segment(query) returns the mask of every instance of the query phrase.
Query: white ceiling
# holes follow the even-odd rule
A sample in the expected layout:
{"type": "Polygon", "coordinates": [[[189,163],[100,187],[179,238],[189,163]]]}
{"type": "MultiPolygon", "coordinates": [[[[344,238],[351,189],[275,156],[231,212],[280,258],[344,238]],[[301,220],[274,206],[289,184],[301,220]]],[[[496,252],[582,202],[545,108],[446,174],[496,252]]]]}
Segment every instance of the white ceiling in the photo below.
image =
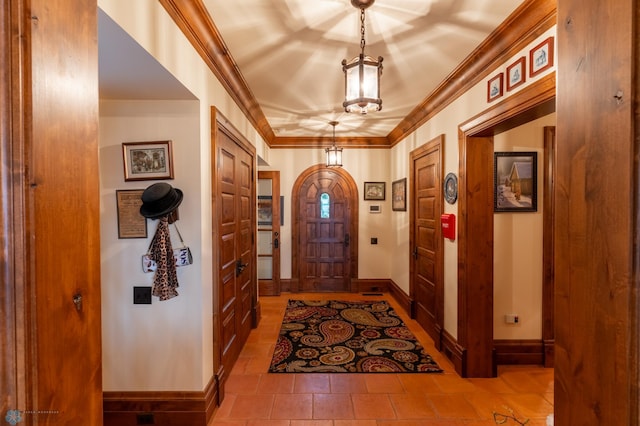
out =
{"type": "MultiPolygon", "coordinates": [[[[328,121],[337,120],[336,136],[385,136],[422,101],[497,27],[521,4],[524,0],[377,0],[366,12],[366,55],[384,57],[381,84],[382,110],[365,115],[345,113],[342,104],[344,97],[344,77],[341,66],[342,59],[350,59],[360,53],[360,12],[347,0],[203,0],[218,30],[268,121],[277,136],[326,136],[332,133],[328,121]]],[[[192,95],[101,11],[99,21],[100,91],[102,98],[153,99],[194,99],[192,95]]]]}

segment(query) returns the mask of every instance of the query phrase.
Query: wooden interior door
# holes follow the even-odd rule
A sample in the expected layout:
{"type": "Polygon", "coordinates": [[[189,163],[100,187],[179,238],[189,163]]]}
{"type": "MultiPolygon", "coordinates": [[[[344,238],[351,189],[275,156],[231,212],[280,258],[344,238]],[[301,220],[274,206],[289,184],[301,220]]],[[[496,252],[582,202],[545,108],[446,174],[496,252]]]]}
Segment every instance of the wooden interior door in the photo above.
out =
{"type": "Polygon", "coordinates": [[[439,350],[441,343],[441,335],[444,325],[444,288],[443,277],[444,259],[440,223],[440,216],[443,210],[442,201],[442,173],[441,168],[444,138],[439,136],[411,153],[410,173],[411,177],[410,228],[410,246],[412,251],[410,266],[410,295],[413,300],[412,315],[434,340],[435,345],[439,350]]]}
{"type": "Polygon", "coordinates": [[[214,272],[217,276],[217,283],[214,287],[214,352],[218,359],[218,363],[214,362],[217,367],[220,401],[224,395],[224,383],[244,344],[251,329],[257,323],[257,307],[255,235],[256,217],[254,164],[255,154],[240,142],[238,135],[218,123],[215,139],[216,187],[217,244],[213,251],[218,253],[217,266],[214,272]]]}
{"type": "Polygon", "coordinates": [[[351,207],[354,202],[351,189],[343,177],[333,169],[326,168],[317,171],[306,178],[297,192],[299,249],[299,290],[307,292],[315,291],[330,292],[351,291],[351,245],[353,241],[351,229],[352,220],[351,207]]]}
{"type": "Polygon", "coordinates": [[[258,287],[259,295],[279,295],[281,291],[280,280],[280,246],[281,242],[280,231],[281,212],[280,205],[280,171],[258,171],[258,211],[257,250],[258,287]]]}

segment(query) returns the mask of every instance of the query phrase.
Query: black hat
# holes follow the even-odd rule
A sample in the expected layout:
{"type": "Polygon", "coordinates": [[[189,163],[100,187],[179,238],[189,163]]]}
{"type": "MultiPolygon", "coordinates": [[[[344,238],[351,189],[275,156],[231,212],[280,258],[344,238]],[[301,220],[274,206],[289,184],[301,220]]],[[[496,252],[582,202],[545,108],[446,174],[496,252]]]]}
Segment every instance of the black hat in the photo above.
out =
{"type": "Polygon", "coordinates": [[[181,203],[183,198],[183,194],[181,190],[173,187],[167,183],[162,182],[153,184],[146,188],[142,194],[141,198],[143,203],[140,209],[140,214],[145,217],[155,219],[167,215],[176,209],[181,203]]]}

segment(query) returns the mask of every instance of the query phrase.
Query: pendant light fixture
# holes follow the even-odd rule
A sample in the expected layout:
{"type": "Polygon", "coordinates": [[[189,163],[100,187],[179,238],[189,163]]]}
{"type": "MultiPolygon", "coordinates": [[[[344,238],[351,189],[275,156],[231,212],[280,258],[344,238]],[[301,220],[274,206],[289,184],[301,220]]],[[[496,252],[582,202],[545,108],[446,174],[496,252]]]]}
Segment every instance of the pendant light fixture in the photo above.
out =
{"type": "Polygon", "coordinates": [[[329,123],[333,128],[333,145],[330,147],[325,149],[326,157],[326,167],[342,167],[342,154],[343,148],[338,148],[336,145],[335,132],[335,128],[338,123],[337,121],[330,121],[329,123]]]}
{"type": "Polygon", "coordinates": [[[357,112],[364,114],[370,111],[379,111],[382,106],[382,100],[380,97],[380,77],[382,73],[382,63],[383,59],[380,55],[377,60],[370,56],[366,56],[364,52],[365,46],[365,9],[371,6],[375,0],[351,0],[351,4],[360,10],[361,30],[361,53],[347,62],[346,59],[342,61],[342,67],[345,74],[345,99],[343,106],[346,112],[357,112]]]}

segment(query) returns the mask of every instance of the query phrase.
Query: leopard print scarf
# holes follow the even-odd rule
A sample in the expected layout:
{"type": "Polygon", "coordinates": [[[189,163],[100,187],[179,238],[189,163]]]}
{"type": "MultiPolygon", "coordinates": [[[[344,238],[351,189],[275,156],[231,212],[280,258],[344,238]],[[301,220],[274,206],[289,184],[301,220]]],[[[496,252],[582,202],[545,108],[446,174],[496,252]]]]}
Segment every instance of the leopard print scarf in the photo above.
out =
{"type": "Polygon", "coordinates": [[[168,216],[163,216],[160,220],[155,234],[151,244],[150,256],[156,262],[157,266],[153,281],[152,294],[158,297],[160,301],[167,300],[179,295],[176,289],[179,286],[170,238],[170,234],[168,220],[168,216]]]}

